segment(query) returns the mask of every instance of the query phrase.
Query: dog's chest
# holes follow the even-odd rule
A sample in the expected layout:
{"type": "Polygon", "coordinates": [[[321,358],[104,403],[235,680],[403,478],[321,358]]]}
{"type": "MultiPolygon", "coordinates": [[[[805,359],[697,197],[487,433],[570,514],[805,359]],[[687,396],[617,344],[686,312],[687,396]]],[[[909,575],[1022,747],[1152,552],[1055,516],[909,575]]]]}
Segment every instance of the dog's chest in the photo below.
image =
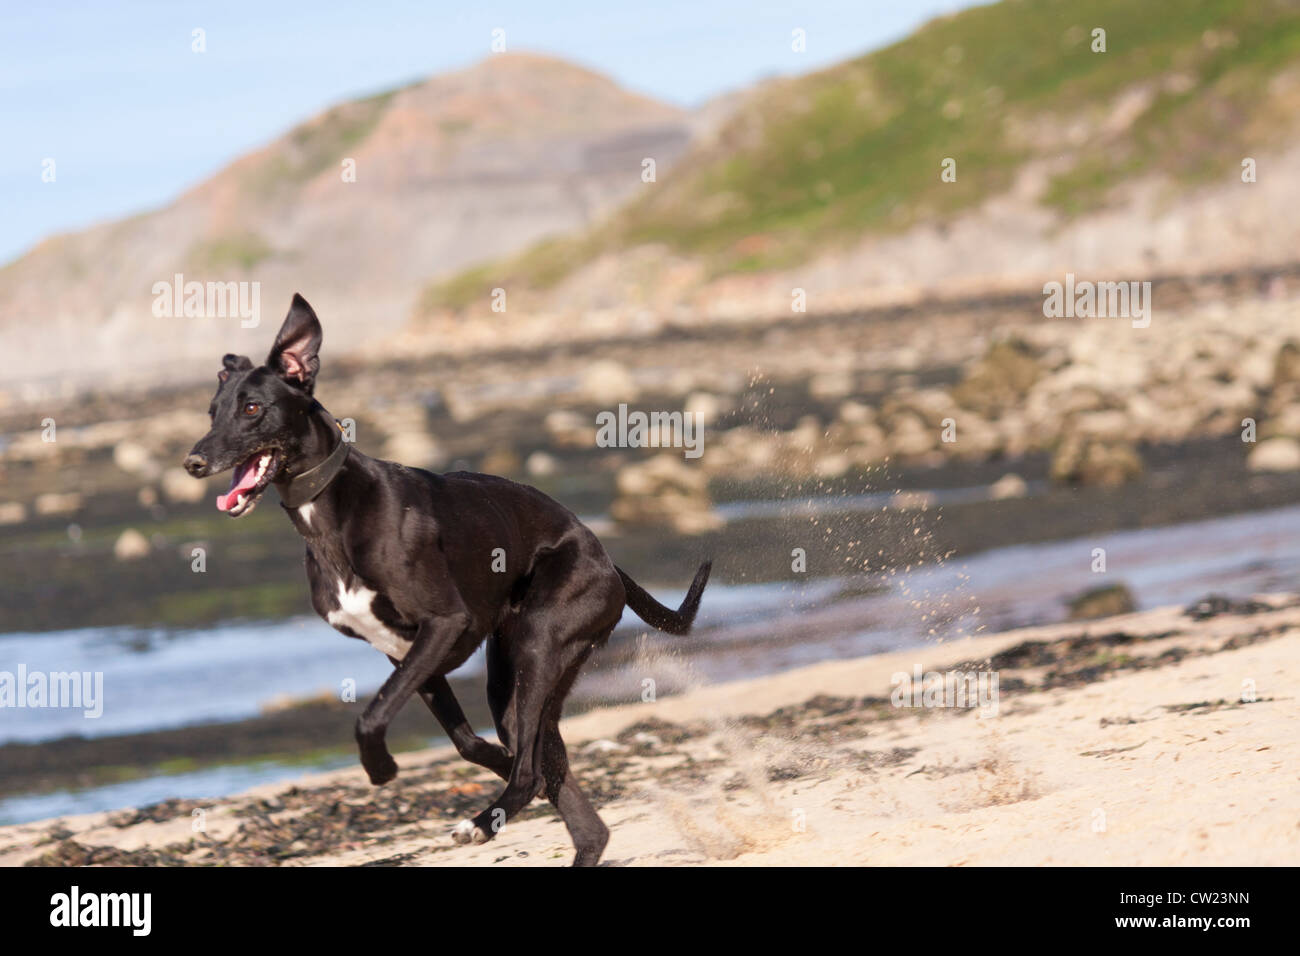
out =
{"type": "Polygon", "coordinates": [[[344,633],[362,638],[384,654],[399,660],[404,658],[411,646],[411,641],[388,626],[376,615],[375,608],[376,592],[358,584],[350,588],[341,580],[334,595],[339,607],[328,612],[326,618],[330,624],[344,633]]]}

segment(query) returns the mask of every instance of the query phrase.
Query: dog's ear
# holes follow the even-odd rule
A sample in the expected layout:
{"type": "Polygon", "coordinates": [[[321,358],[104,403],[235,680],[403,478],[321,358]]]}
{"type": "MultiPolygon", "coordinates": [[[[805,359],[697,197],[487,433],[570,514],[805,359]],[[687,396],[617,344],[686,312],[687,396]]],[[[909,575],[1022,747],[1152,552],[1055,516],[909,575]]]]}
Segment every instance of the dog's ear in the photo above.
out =
{"type": "Polygon", "coordinates": [[[226,354],[223,358],[223,368],[218,374],[219,381],[223,383],[229,379],[231,372],[238,371],[247,371],[254,367],[249,357],[232,354],[226,354]]]}
{"type": "Polygon", "coordinates": [[[288,382],[304,389],[310,394],[319,368],[319,351],[322,340],[322,329],[314,311],[304,298],[295,293],[291,306],[268,357],[266,364],[288,382]]]}

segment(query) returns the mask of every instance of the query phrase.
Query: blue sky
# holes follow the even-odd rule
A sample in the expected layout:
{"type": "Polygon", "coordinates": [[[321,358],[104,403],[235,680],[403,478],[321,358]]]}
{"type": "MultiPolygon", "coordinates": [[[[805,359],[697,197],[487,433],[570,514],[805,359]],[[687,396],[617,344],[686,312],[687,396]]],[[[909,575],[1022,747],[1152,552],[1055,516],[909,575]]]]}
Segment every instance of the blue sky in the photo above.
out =
{"type": "Polygon", "coordinates": [[[806,72],[892,42],[932,17],[970,5],[971,0],[825,0],[801,3],[760,0],[679,0],[576,2],[565,0],[454,3],[370,0],[355,3],[145,0],[104,3],[54,1],[5,5],[0,23],[0,114],[5,142],[0,154],[0,264],[13,259],[43,237],[160,206],[240,155],[333,103],[471,64],[489,54],[492,29],[504,28],[508,48],[559,55],[607,74],[631,89],[687,107],[768,76],[806,72]],[[791,30],[806,30],[807,52],[791,51],[791,30]],[[206,53],[190,50],[195,27],[206,31],[206,53]],[[41,182],[42,163],[55,160],[55,183],[41,182]]]}

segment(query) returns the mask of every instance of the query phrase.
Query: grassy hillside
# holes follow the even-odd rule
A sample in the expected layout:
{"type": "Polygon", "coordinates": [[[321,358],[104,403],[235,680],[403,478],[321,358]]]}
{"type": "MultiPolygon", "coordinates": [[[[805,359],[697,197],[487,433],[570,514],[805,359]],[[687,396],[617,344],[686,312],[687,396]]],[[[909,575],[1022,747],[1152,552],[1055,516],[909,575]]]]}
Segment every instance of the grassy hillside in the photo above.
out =
{"type": "Polygon", "coordinates": [[[715,274],[792,265],[838,242],[951,216],[1009,188],[1021,163],[1038,157],[1058,160],[1040,200],[1068,217],[1102,207],[1121,183],[1157,170],[1186,186],[1236,175],[1242,158],[1274,143],[1295,121],[1297,87],[1275,82],[1280,72],[1300,65],[1300,3],[1290,0],[1007,0],[930,23],[895,45],[836,67],[764,89],[734,117],[715,144],[689,157],[606,224],[583,236],[547,241],[512,259],[475,268],[425,290],[425,307],[459,307],[486,299],[493,285],[547,289],[597,253],[654,242],[699,259],[715,274]],[[941,182],[940,166],[946,156],[957,160],[957,181],[941,182]],[[1093,52],[1093,28],[1105,29],[1106,52],[1093,52]]]}

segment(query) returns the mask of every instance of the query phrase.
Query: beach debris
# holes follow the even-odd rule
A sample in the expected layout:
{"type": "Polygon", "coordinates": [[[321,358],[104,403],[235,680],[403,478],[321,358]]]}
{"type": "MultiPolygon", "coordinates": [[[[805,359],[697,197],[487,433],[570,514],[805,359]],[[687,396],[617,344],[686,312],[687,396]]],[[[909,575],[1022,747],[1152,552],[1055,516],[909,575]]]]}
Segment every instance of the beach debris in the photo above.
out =
{"type": "Polygon", "coordinates": [[[1221,615],[1249,615],[1274,610],[1273,606],[1262,602],[1252,600],[1236,601],[1222,595],[1209,595],[1189,605],[1184,610],[1184,614],[1194,620],[1204,620],[1221,615]]]}

